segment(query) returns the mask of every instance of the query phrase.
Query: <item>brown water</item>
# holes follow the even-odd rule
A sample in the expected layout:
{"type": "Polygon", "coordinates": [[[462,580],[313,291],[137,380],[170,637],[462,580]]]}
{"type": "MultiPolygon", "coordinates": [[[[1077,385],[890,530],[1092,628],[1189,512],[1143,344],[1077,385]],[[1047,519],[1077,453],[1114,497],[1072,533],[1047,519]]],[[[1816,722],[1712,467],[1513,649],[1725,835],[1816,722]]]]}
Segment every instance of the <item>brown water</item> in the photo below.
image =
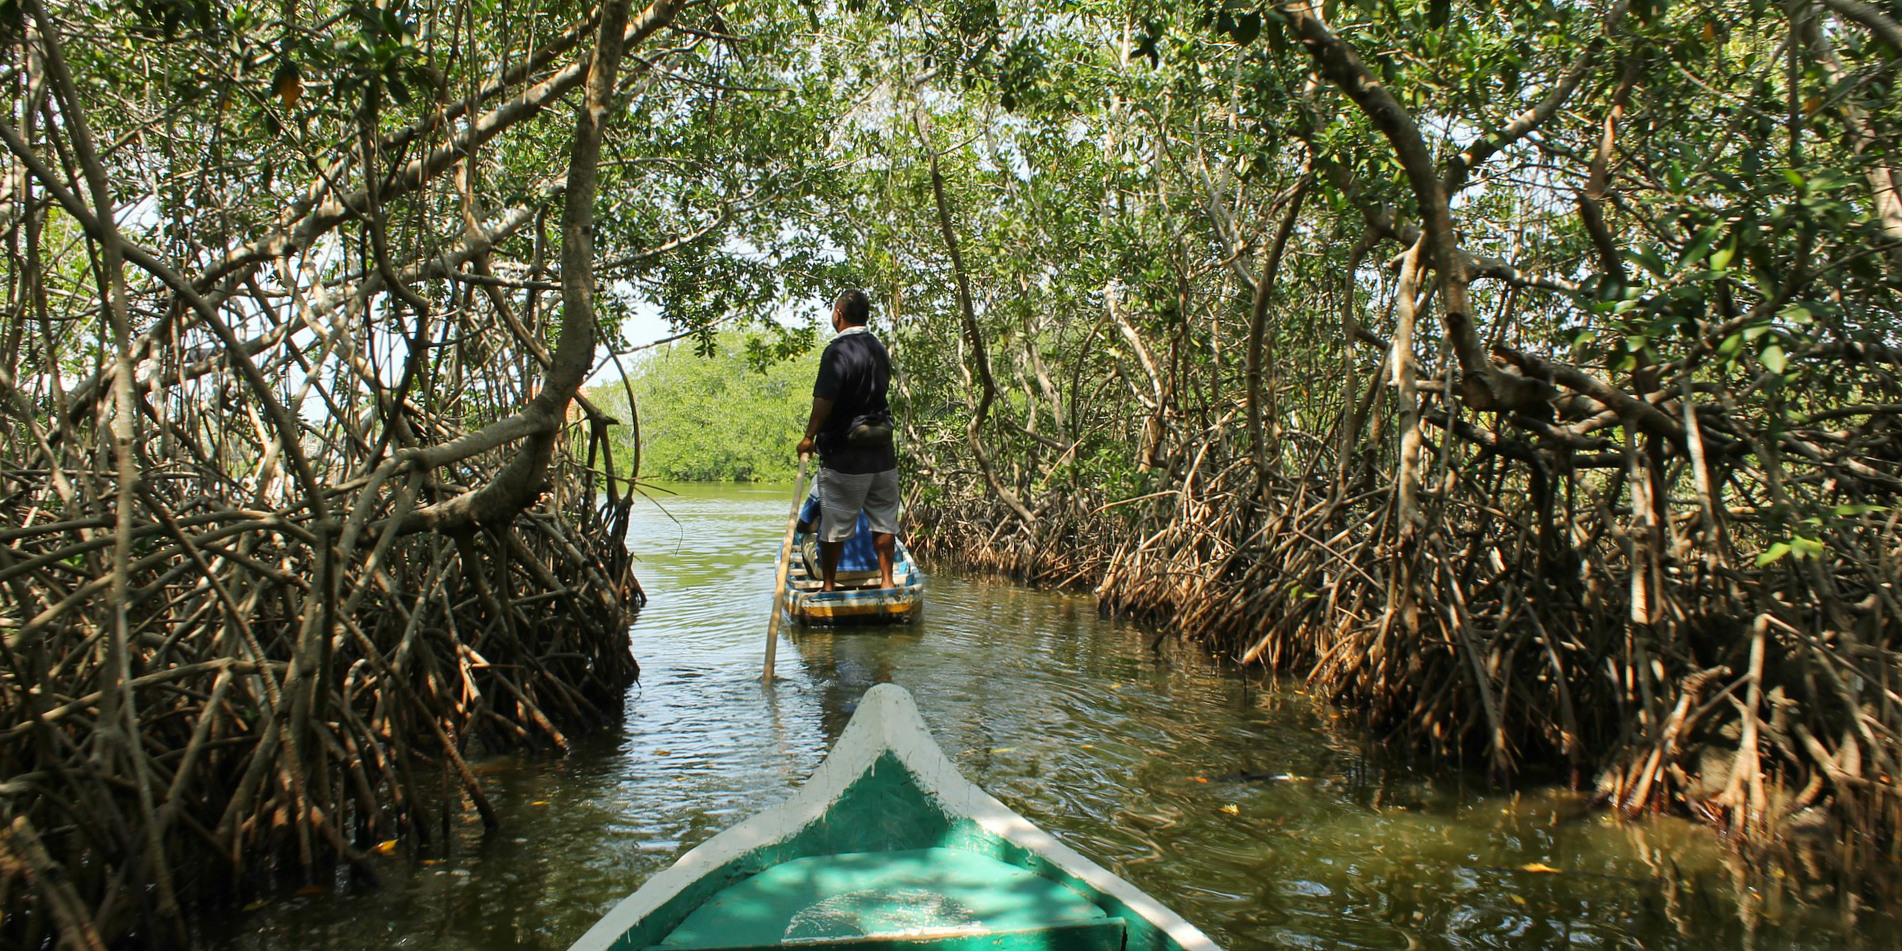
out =
{"type": "Polygon", "coordinates": [[[1070,845],[1165,901],[1234,951],[1253,949],[1570,948],[1902,948],[1897,909],[1860,909],[1823,886],[1754,889],[1741,884],[1718,841],[1701,829],[1675,820],[1612,824],[1567,792],[1495,795],[1453,769],[1429,773],[1380,764],[1364,755],[1359,736],[1294,686],[1246,677],[1177,646],[1152,655],[1139,628],[1098,617],[1093,599],[949,572],[931,576],[924,623],[888,634],[785,633],[774,689],[758,684],[774,557],[786,509],[785,492],[697,486],[640,513],[631,534],[652,600],[633,630],[644,673],[618,729],[582,741],[569,756],[496,759],[479,767],[504,825],[486,836],[472,813],[445,852],[385,858],[380,890],[287,897],[222,923],[213,943],[227,949],[563,949],[617,900],[699,841],[783,798],[814,769],[869,685],[888,679],[910,688],[935,736],[971,779],[1070,845]]]}

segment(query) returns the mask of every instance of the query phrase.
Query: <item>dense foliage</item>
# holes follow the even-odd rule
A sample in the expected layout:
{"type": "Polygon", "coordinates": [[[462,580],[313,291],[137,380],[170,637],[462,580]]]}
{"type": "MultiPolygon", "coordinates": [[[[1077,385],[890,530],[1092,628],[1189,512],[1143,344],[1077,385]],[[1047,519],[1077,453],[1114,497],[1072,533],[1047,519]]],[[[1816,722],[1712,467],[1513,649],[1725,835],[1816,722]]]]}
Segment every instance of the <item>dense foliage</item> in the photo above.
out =
{"type": "Polygon", "coordinates": [[[590,393],[592,399],[611,415],[633,424],[612,429],[619,456],[639,460],[641,477],[647,481],[791,482],[796,467],[792,451],[806,425],[817,352],[809,348],[786,349],[768,346],[760,337],[731,332],[716,336],[711,354],[680,344],[651,351],[628,365],[627,387],[612,383],[590,393]],[[626,411],[630,391],[638,412],[626,411]]]}
{"type": "Polygon", "coordinates": [[[370,850],[431,849],[464,808],[498,822],[466,758],[502,746],[552,747],[616,714],[636,671],[626,625],[641,596],[624,540],[634,460],[614,452],[607,417],[578,393],[627,312],[644,297],[706,337],[712,322],[765,313],[775,297],[818,280],[799,245],[779,246],[829,166],[820,151],[831,101],[819,76],[759,95],[732,95],[721,84],[763,89],[790,75],[785,58],[734,55],[733,29],[791,52],[806,20],[769,4],[731,18],[702,0],[512,5],[486,0],[58,3],[0,3],[0,142],[8,156],[0,206],[0,541],[0,946],[191,945],[193,913],[336,877],[372,881],[370,850]]]}
{"type": "Polygon", "coordinates": [[[436,0],[264,6],[182,0],[2,5],[7,312],[0,326],[0,585],[0,712],[23,780],[0,785],[10,844],[0,867],[1,936],[121,934],[260,866],[306,876],[391,830],[427,828],[406,771],[469,741],[558,736],[549,697],[586,719],[570,682],[613,684],[612,641],[587,640],[627,595],[618,532],[634,476],[770,474],[804,410],[804,360],[757,375],[717,335],[856,283],[870,287],[894,348],[916,547],[1097,592],[1236,659],[1305,677],[1397,748],[1594,786],[1612,808],[1687,811],[1759,844],[1805,829],[1867,863],[1902,850],[1902,601],[1902,206],[1896,10],[1858,0],[1243,2],[933,0],[920,5],[661,0],[645,9],[436,0]],[[667,384],[612,410],[575,395],[638,305],[656,306],[717,360],[651,356],[641,374],[667,384]],[[667,412],[758,397],[748,428],[721,438],[667,412]],[[619,417],[658,438],[637,472],[608,434],[619,417]],[[171,880],[171,858],[235,856],[204,882],[171,880]],[[75,800],[114,824],[73,827],[53,818],[75,800]],[[790,428],[766,411],[783,373],[790,428]]]}
{"type": "Polygon", "coordinates": [[[1305,676],[1402,747],[1592,785],[1617,809],[1682,808],[1761,844],[1795,828],[1836,828],[1854,864],[1893,854],[1902,817],[1897,577],[1902,576],[1902,224],[1893,90],[1902,35],[1889,12],[1863,4],[1435,3],[947,6],[873,12],[887,28],[861,36],[877,89],[849,127],[853,152],[877,157],[852,193],[850,258],[879,290],[906,354],[908,446],[923,483],[919,546],[1060,583],[1090,582],[1110,604],[1146,613],[1237,658],[1305,676]]]}

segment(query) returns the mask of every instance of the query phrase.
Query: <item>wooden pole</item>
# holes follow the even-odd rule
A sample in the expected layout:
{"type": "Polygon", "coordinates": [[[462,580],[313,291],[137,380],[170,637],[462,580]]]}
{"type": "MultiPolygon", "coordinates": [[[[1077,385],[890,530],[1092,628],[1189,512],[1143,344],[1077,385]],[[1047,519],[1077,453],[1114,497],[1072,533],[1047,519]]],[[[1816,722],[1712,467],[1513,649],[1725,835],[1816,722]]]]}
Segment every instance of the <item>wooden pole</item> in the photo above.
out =
{"type": "Polygon", "coordinates": [[[799,458],[799,470],[797,486],[783,538],[777,565],[776,584],[766,643],[762,683],[772,685],[775,676],[777,641],[781,615],[781,605],[787,589],[790,570],[791,549],[799,513],[806,494],[806,483],[808,455],[802,453],[799,458]]]}

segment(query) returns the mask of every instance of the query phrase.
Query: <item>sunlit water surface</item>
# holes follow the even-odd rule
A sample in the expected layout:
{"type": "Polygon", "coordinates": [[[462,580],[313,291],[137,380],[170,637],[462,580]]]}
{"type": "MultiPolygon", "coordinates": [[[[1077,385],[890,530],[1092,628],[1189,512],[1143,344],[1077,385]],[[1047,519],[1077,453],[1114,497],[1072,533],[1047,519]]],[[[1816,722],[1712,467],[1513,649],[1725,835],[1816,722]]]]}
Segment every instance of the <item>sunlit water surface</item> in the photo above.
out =
{"type": "Polygon", "coordinates": [[[1720,844],[1704,830],[1671,819],[1614,825],[1570,793],[1495,794],[1451,769],[1433,774],[1370,762],[1355,735],[1294,686],[1248,678],[1175,645],[1153,654],[1141,629],[1099,616],[1091,596],[1029,589],[991,578],[941,572],[930,577],[924,622],[881,634],[782,632],[776,688],[758,683],[772,585],[771,568],[787,508],[783,491],[684,485],[639,510],[630,535],[651,600],[632,630],[643,673],[618,728],[580,741],[568,756],[493,759],[478,768],[504,824],[488,835],[470,812],[447,850],[381,859],[382,888],[285,897],[229,921],[210,940],[227,949],[563,949],[619,899],[696,843],[787,796],[817,765],[870,685],[889,680],[909,688],[938,741],[972,780],[1070,845],[1169,904],[1234,951],[1279,948],[1902,948],[1895,909],[1861,909],[1827,891],[1755,890],[1739,884],[1720,844]]]}

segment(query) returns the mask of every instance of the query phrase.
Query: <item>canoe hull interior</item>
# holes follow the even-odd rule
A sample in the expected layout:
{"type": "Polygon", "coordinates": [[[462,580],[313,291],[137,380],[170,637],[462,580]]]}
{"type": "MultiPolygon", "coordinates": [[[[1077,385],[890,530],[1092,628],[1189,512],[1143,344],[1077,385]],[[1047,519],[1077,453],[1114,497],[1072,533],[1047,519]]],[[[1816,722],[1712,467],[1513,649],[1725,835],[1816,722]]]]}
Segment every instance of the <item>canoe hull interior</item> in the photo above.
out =
{"type": "MultiPolygon", "coordinates": [[[[961,934],[870,936],[835,942],[803,942],[791,946],[807,951],[1124,951],[1124,931],[1118,922],[1100,921],[1031,930],[997,931],[961,934]]],[[[718,951],[779,951],[789,946],[784,944],[722,946],[718,951]]]]}
{"type": "Polygon", "coordinates": [[[971,938],[1065,934],[1069,946],[1121,951],[1125,924],[1059,883],[978,853],[934,847],[920,850],[851,853],[801,857],[763,871],[724,890],[699,907],[656,948],[665,949],[726,949],[780,946],[783,941],[797,940],[815,947],[857,947],[870,936],[967,944],[971,938]]]}
{"type": "MultiPolygon", "coordinates": [[[[932,741],[903,689],[885,683],[868,692],[850,726],[812,779],[792,798],[696,847],[610,911],[570,951],[633,951],[765,947],[930,949],[936,951],[1021,948],[1095,950],[1113,929],[1121,934],[1108,947],[1136,951],[1221,951],[1210,939],[1150,896],[1079,855],[962,778],[932,741]],[[814,856],[846,857],[870,853],[912,853],[937,849],[970,857],[959,861],[1000,863],[1058,885],[1101,912],[1101,918],[1082,918],[1065,910],[1027,930],[1019,923],[985,931],[967,925],[837,940],[806,938],[797,930],[800,914],[810,918],[820,905],[796,901],[777,911],[759,909],[761,902],[743,903],[752,925],[733,929],[682,928],[695,912],[771,870],[814,856]]],[[[870,885],[847,895],[873,894],[870,885]]],[[[922,900],[952,901],[934,894],[922,900]]]]}

